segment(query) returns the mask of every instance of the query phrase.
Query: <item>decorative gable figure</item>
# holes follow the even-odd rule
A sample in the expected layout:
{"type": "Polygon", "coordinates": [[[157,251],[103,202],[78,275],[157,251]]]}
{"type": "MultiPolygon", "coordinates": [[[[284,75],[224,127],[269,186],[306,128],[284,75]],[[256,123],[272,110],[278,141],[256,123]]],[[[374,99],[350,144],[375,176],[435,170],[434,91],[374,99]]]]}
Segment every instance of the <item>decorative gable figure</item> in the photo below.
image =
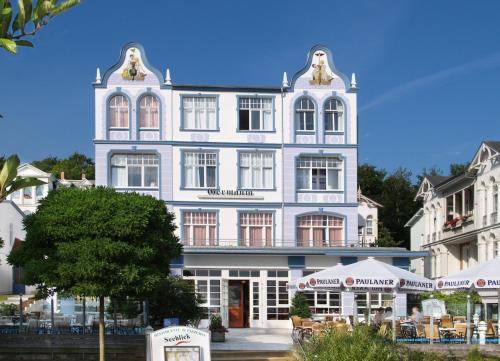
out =
{"type": "Polygon", "coordinates": [[[141,64],[140,58],[135,54],[136,50],[135,48],[131,48],[130,51],[128,63],[126,67],[122,70],[122,78],[126,80],[145,80],[146,74],[141,64]]]}
{"type": "Polygon", "coordinates": [[[323,58],[326,54],[323,52],[315,52],[314,56],[316,60],[316,64],[312,63],[312,68],[314,69],[312,75],[312,79],[308,82],[312,85],[330,85],[333,78],[327,71],[327,67],[323,58]]]}

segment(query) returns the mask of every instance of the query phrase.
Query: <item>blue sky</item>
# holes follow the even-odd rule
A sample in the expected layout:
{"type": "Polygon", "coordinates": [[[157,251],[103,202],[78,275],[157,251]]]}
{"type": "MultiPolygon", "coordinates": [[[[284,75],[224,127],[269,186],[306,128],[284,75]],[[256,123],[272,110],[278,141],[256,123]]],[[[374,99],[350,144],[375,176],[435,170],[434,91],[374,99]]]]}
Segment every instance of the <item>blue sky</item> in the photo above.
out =
{"type": "Polygon", "coordinates": [[[98,65],[102,71],[116,62],[121,46],[128,41],[139,41],[145,46],[150,62],[162,71],[170,66],[174,82],[201,84],[279,85],[284,70],[290,77],[304,65],[307,52],[314,44],[323,43],[332,50],[337,68],[346,74],[356,71],[359,88],[359,130],[360,160],[391,170],[399,166],[407,167],[415,173],[434,165],[446,171],[449,163],[469,161],[482,139],[499,139],[500,105],[500,31],[498,27],[499,1],[402,1],[326,1],[320,2],[268,0],[238,1],[173,1],[83,0],[81,5],[53,21],[35,37],[35,49],[24,48],[15,56],[0,52],[1,81],[0,113],[6,118],[0,120],[0,154],[18,153],[23,161],[40,159],[50,155],[64,157],[75,151],[93,156],[94,99],[91,85],[98,65]]]}

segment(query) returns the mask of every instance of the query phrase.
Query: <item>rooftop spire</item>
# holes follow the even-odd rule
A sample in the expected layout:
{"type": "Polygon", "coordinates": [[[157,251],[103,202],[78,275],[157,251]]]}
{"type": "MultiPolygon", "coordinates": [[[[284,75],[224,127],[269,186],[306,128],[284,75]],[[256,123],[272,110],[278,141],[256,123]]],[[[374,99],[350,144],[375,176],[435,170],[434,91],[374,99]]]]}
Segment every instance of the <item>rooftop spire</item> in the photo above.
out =
{"type": "Polygon", "coordinates": [[[287,73],[285,72],[284,71],[283,76],[282,87],[284,88],[288,88],[289,86],[288,78],[287,77],[287,73]]]}
{"type": "Polygon", "coordinates": [[[356,77],[355,73],[352,73],[351,78],[351,88],[356,89],[357,87],[356,77]]]}
{"type": "Polygon", "coordinates": [[[101,78],[100,69],[101,68],[97,67],[96,74],[95,82],[96,84],[100,84],[101,82],[101,78]]]}
{"type": "Polygon", "coordinates": [[[172,85],[172,82],[170,73],[170,69],[168,67],[166,70],[166,74],[164,83],[167,85],[172,85]]]}

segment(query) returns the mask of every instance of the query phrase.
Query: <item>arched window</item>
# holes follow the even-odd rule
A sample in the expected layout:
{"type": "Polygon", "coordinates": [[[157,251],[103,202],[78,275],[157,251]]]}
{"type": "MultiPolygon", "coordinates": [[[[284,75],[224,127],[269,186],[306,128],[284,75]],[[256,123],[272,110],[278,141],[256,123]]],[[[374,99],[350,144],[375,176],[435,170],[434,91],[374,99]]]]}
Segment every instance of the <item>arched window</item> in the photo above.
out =
{"type": "Polygon", "coordinates": [[[297,246],[302,247],[320,247],[343,246],[345,245],[344,238],[344,220],[342,217],[318,214],[299,216],[297,222],[297,246]]]}
{"type": "Polygon", "coordinates": [[[366,234],[369,235],[373,235],[373,218],[370,214],[366,219],[366,234]]]}
{"type": "Polygon", "coordinates": [[[343,131],[343,126],[344,108],[342,102],[337,99],[332,98],[328,100],[325,104],[324,115],[324,123],[325,121],[324,127],[325,131],[343,131]]]}
{"type": "Polygon", "coordinates": [[[141,98],[140,102],[139,111],[139,124],[140,128],[153,129],[159,129],[159,114],[160,110],[159,105],[159,100],[155,96],[151,95],[146,95],[141,98]]]}
{"type": "Polygon", "coordinates": [[[314,104],[312,100],[306,97],[302,97],[297,101],[295,106],[296,122],[296,129],[299,131],[315,131],[315,108],[314,104]]]}
{"type": "Polygon", "coordinates": [[[115,95],[110,98],[108,107],[109,119],[109,128],[129,128],[129,105],[128,101],[126,97],[122,95],[115,95]]]}
{"type": "Polygon", "coordinates": [[[491,217],[490,221],[492,225],[493,224],[497,223],[498,202],[498,186],[497,184],[493,184],[492,189],[492,205],[491,209],[492,209],[491,217]]]}

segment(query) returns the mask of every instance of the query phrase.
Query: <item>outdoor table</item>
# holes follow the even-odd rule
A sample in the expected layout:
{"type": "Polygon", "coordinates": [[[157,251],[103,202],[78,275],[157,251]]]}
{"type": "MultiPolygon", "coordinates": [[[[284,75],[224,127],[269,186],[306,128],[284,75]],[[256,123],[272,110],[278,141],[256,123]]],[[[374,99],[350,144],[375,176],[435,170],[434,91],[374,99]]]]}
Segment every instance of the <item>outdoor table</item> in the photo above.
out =
{"type": "Polygon", "coordinates": [[[441,338],[446,339],[457,338],[456,332],[456,328],[439,328],[439,330],[441,338]]]}

